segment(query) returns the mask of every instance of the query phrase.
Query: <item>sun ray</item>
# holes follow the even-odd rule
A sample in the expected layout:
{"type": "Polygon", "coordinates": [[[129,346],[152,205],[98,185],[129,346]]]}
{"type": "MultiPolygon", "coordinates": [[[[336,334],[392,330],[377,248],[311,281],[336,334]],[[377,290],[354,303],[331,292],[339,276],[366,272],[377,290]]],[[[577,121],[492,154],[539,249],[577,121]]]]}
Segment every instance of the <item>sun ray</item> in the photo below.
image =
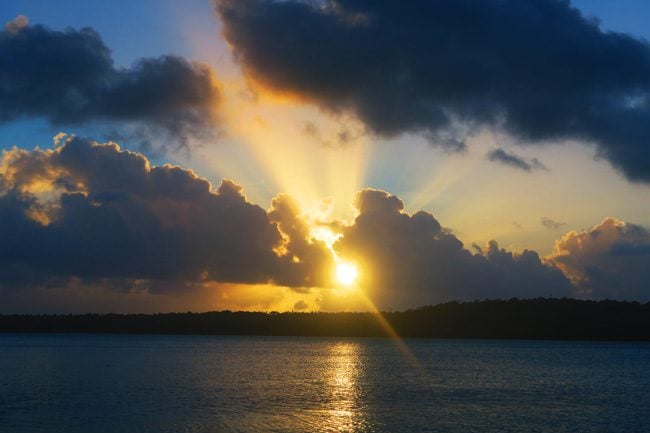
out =
{"type": "Polygon", "coordinates": [[[411,367],[417,370],[422,377],[428,377],[429,375],[423,365],[393,327],[386,319],[383,314],[363,290],[360,290],[360,296],[368,309],[374,316],[377,320],[379,324],[386,334],[394,343],[411,367]]]}
{"type": "Polygon", "coordinates": [[[246,188],[248,182],[254,183],[264,179],[269,190],[287,193],[299,200],[306,209],[315,206],[324,197],[334,198],[334,213],[339,217],[350,218],[353,213],[349,200],[362,185],[370,141],[361,135],[346,133],[349,129],[360,129],[358,121],[351,119],[340,119],[324,116],[314,107],[298,106],[277,100],[263,93],[251,94],[242,80],[232,80],[224,83],[223,119],[227,129],[228,140],[233,141],[245,151],[219,153],[217,171],[232,170],[231,162],[236,166],[246,170],[245,160],[250,159],[260,173],[244,173],[242,182],[246,188]],[[340,134],[346,134],[345,143],[331,143],[331,136],[335,140],[340,134]],[[312,125],[307,133],[304,125],[312,125]],[[256,175],[257,179],[250,179],[251,175],[256,175]]]}
{"type": "Polygon", "coordinates": [[[445,193],[453,188],[467,176],[482,160],[482,156],[479,151],[474,150],[458,155],[447,155],[443,163],[437,165],[436,170],[430,170],[431,174],[428,178],[421,181],[421,187],[416,190],[412,193],[405,196],[405,200],[407,204],[408,208],[416,210],[425,209],[433,202],[445,193]]]}

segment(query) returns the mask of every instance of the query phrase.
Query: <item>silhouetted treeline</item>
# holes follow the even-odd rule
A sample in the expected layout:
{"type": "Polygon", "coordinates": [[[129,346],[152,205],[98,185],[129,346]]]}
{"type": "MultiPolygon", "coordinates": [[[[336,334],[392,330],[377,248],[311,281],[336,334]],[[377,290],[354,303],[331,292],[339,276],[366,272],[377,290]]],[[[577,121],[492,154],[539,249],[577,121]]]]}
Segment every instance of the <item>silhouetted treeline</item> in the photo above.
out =
{"type": "MultiPolygon", "coordinates": [[[[584,301],[572,299],[540,299],[525,300],[492,300],[469,302],[452,302],[400,312],[381,313],[383,317],[400,337],[465,338],[603,340],[650,340],[650,303],[608,301],[584,301]]],[[[310,313],[298,312],[276,313],[223,311],[202,313],[128,314],[42,315],[0,315],[0,332],[115,333],[204,334],[229,335],[335,336],[382,337],[391,336],[376,313],[310,313]]]]}

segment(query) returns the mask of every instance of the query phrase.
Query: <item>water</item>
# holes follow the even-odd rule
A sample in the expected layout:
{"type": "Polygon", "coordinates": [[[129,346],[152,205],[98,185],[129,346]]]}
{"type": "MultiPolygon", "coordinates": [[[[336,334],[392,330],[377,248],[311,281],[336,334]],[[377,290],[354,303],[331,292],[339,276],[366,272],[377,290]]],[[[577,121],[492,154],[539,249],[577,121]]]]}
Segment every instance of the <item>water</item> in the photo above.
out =
{"type": "Polygon", "coordinates": [[[92,433],[97,432],[541,432],[650,432],[650,343],[543,342],[446,340],[405,340],[402,344],[382,339],[353,339],[181,336],[48,335],[0,335],[0,432],[92,433]]]}

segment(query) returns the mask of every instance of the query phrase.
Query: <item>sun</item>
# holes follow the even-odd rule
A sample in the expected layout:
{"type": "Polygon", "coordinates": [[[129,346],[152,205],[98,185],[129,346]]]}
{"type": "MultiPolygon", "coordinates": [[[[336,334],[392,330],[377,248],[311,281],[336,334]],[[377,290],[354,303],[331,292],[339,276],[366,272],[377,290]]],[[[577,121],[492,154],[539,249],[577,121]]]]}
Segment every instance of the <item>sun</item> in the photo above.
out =
{"type": "Polygon", "coordinates": [[[358,271],[356,266],[350,263],[344,262],[337,264],[335,274],[336,272],[336,277],[339,283],[343,285],[348,286],[352,285],[356,280],[358,275],[358,271]]]}

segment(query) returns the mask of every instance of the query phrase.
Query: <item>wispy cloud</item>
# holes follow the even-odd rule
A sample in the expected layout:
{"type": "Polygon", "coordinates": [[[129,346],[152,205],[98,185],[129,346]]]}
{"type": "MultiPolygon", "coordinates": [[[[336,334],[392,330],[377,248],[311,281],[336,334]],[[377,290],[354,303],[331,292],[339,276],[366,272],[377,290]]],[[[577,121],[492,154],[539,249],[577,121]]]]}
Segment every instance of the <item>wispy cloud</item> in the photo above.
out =
{"type": "Polygon", "coordinates": [[[566,224],[565,222],[559,222],[547,217],[542,217],[540,220],[541,225],[547,228],[548,229],[553,229],[553,230],[561,228],[567,225],[566,224]]]}
{"type": "Polygon", "coordinates": [[[506,165],[515,168],[528,172],[536,170],[541,170],[548,171],[548,168],[536,158],[528,160],[513,153],[507,151],[501,148],[497,148],[490,151],[487,155],[488,160],[506,165]]]}

